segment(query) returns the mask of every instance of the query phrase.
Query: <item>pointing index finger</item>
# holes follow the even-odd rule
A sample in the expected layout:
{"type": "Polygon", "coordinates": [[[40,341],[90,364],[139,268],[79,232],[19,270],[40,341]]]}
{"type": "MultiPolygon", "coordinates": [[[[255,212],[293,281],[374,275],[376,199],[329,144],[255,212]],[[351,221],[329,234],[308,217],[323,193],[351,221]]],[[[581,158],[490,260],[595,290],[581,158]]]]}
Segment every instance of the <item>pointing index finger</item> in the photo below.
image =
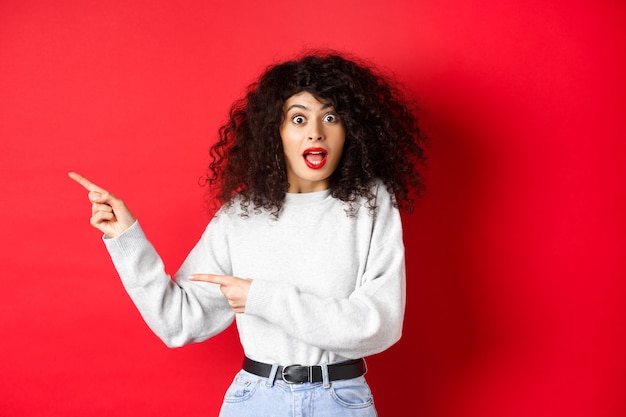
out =
{"type": "Polygon", "coordinates": [[[208,274],[192,274],[189,278],[190,280],[195,281],[199,281],[217,284],[221,285],[225,284],[229,281],[224,277],[220,275],[208,274]]]}
{"type": "Polygon", "coordinates": [[[89,191],[106,192],[104,189],[92,182],[83,176],[75,172],[69,172],[68,175],[69,177],[81,185],[86,189],[89,191]]]}

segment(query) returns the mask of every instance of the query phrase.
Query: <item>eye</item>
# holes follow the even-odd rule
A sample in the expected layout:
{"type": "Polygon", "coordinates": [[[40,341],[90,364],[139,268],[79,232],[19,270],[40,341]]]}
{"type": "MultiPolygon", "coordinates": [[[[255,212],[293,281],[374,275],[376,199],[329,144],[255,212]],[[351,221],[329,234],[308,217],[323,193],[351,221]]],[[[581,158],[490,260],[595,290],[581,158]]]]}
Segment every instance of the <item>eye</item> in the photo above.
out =
{"type": "Polygon", "coordinates": [[[326,122],[331,123],[335,123],[339,121],[339,116],[333,113],[329,113],[325,115],[323,120],[326,122]]]}
{"type": "Polygon", "coordinates": [[[294,124],[303,124],[306,120],[306,118],[304,116],[300,115],[296,115],[291,118],[293,119],[291,119],[294,124]]]}

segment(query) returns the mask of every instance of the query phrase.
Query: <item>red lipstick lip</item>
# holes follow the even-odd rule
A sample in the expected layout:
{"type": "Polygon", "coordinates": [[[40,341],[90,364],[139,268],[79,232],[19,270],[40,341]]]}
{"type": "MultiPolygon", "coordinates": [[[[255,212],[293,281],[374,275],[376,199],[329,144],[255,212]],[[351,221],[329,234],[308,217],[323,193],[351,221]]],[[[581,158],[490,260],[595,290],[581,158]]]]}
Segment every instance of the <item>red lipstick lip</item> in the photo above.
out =
{"type": "Polygon", "coordinates": [[[323,167],[327,161],[328,151],[322,148],[307,148],[302,155],[306,165],[312,169],[319,169],[323,167]],[[310,161],[306,158],[307,154],[311,154],[312,153],[323,154],[323,159],[320,161],[315,163],[310,161]]]}

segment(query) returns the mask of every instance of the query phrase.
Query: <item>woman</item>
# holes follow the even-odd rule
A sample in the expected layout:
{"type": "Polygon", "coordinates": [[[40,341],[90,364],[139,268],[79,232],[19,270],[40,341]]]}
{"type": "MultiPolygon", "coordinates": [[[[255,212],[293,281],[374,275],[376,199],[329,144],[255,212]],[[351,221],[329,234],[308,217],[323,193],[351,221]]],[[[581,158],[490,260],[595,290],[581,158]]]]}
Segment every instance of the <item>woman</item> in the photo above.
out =
{"type": "Polygon", "coordinates": [[[228,122],[219,129],[219,140],[211,149],[212,160],[205,176],[210,201],[220,207],[174,277],[167,276],[161,259],[122,200],[75,172],[68,175],[86,188],[92,204],[91,224],[104,233],[104,241],[125,287],[148,325],[168,346],[175,347],[205,340],[219,333],[236,320],[245,358],[225,396],[219,416],[377,416],[365,375],[365,357],[384,351],[400,339],[405,305],[405,270],[400,209],[411,210],[414,195],[423,185],[416,168],[424,161],[422,138],[412,106],[390,80],[372,68],[341,55],[316,53],[270,67],[249,89],[245,97],[233,104],[228,122]]]}

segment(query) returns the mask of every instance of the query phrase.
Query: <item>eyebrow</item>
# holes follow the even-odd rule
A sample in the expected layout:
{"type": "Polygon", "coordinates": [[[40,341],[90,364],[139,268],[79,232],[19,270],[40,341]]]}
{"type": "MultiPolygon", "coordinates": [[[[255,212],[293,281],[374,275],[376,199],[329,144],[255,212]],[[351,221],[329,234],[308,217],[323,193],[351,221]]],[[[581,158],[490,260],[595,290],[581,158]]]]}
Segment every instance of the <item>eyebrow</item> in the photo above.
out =
{"type": "MultiPolygon", "coordinates": [[[[288,112],[293,108],[298,108],[304,110],[309,110],[305,105],[299,104],[293,104],[287,108],[286,112],[288,112]]],[[[330,103],[325,103],[321,108],[321,110],[322,110],[329,108],[334,106],[330,103]]]]}

